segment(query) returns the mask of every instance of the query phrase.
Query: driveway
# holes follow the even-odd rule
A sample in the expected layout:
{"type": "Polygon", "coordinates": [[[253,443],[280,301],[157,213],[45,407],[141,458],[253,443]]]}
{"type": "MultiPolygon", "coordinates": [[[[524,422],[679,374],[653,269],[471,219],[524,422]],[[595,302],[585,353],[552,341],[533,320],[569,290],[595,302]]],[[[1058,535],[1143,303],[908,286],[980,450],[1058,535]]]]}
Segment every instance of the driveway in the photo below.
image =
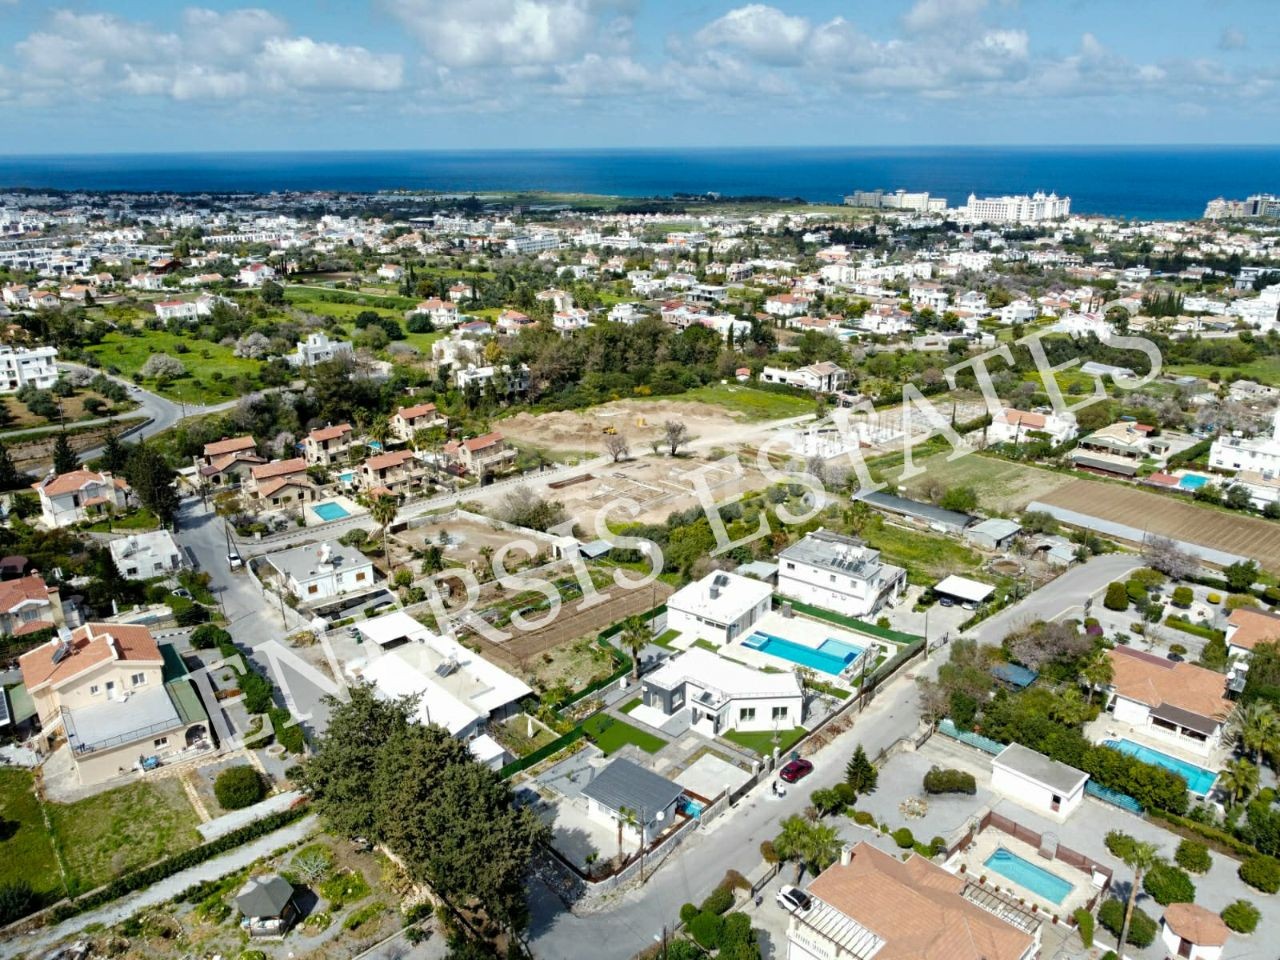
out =
{"type": "Polygon", "coordinates": [[[970,631],[970,635],[983,644],[998,645],[1007,633],[1016,627],[1035,620],[1051,621],[1068,615],[1082,617],[1085,601],[1097,597],[1111,581],[1126,579],[1131,571],[1143,566],[1143,560],[1135,554],[1113,553],[1094,557],[1085,563],[1075,566],[1059,577],[1016,604],[983,621],[970,631]]]}

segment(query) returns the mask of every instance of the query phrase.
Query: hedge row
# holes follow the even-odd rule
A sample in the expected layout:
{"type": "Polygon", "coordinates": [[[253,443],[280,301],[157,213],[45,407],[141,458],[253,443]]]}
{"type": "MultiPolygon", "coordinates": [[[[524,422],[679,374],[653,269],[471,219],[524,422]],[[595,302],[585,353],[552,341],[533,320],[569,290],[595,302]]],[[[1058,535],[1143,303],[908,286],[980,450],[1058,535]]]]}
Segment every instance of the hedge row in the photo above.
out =
{"type": "Polygon", "coordinates": [[[1156,807],[1146,810],[1149,815],[1162,819],[1183,836],[1191,834],[1203,839],[1209,847],[1221,853],[1242,857],[1258,856],[1259,850],[1218,827],[1202,823],[1156,807]]]}
{"type": "Polygon", "coordinates": [[[789,603],[794,611],[816,619],[822,620],[899,644],[910,644],[921,639],[919,636],[890,629],[798,601],[775,597],[775,606],[780,606],[784,603],[789,603]]]}
{"type": "Polygon", "coordinates": [[[289,809],[272,814],[206,843],[120,877],[90,893],[58,904],[50,911],[49,918],[55,923],[113,901],[137,890],[144,888],[275,831],[302,818],[308,812],[305,803],[289,809]]]}
{"type": "Polygon", "coordinates": [[[1182,632],[1209,640],[1219,640],[1225,637],[1224,631],[1191,622],[1185,618],[1175,615],[1170,615],[1164,620],[1165,625],[1182,632]]]}

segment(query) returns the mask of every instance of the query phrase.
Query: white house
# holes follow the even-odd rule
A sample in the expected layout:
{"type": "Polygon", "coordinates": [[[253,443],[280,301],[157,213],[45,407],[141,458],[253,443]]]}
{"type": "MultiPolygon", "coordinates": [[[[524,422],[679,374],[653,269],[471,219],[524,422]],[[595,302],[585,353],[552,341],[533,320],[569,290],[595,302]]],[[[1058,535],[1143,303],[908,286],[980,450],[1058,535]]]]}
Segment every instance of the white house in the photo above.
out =
{"type": "Polygon", "coordinates": [[[945,311],[949,304],[949,296],[944,288],[939,284],[927,281],[921,281],[910,285],[908,295],[910,302],[919,309],[929,309],[939,314],[945,311]]]}
{"type": "Polygon", "coordinates": [[[1024,299],[1012,302],[996,311],[996,316],[1002,324],[1008,325],[1031,322],[1037,319],[1039,315],[1039,305],[1024,299]]]}
{"type": "Polygon", "coordinates": [[[730,642],[750,629],[771,608],[772,588],[767,584],[728,572],[712,572],[699,581],[686,585],[668,598],[667,626],[689,636],[702,638],[718,645],[730,642]]]}
{"type": "Polygon", "coordinates": [[[324,541],[317,545],[301,546],[267,555],[266,560],[277,572],[283,586],[303,603],[319,601],[370,589],[375,585],[373,561],[357,550],[333,541],[324,541]]]}
{"type": "Polygon", "coordinates": [[[1225,697],[1225,679],[1223,675],[1188,662],[1175,663],[1156,655],[1122,646],[1108,651],[1114,673],[1108,692],[1108,706],[1116,721],[1127,724],[1153,740],[1166,742],[1201,756],[1206,756],[1221,743],[1224,726],[1234,706],[1225,697]]]}
{"type": "Polygon", "coordinates": [[[467,744],[480,761],[500,767],[504,752],[485,731],[487,723],[504,719],[519,711],[519,702],[533,693],[528,685],[455,640],[435,634],[403,611],[395,612],[356,624],[370,658],[347,666],[347,672],[374,685],[379,696],[388,699],[418,695],[418,719],[425,724],[438,724],[467,744]]]}
{"type": "Polygon", "coordinates": [[[1259,472],[1265,479],[1280,476],[1280,408],[1273,413],[1271,433],[1252,438],[1237,436],[1221,436],[1214,440],[1210,448],[1209,457],[1209,468],[1228,471],[1249,470],[1259,472]]]}
{"type": "Polygon", "coordinates": [[[28,385],[41,389],[50,389],[59,377],[56,365],[57,347],[43,346],[29,348],[0,345],[0,393],[14,392],[28,385]]]}
{"type": "Polygon", "coordinates": [[[992,419],[986,433],[988,444],[1011,442],[1017,444],[1040,438],[1040,434],[1056,447],[1077,435],[1077,427],[1073,414],[1058,415],[1023,411],[1012,408],[1002,408],[992,419]]]}
{"type": "Polygon", "coordinates": [[[708,736],[718,736],[731,729],[747,732],[787,730],[803,723],[803,697],[800,681],[793,672],[766,673],[724,658],[710,651],[694,647],[675,657],[642,680],[643,702],[670,717],[688,708],[692,727],[708,736]]]}
{"type": "Polygon", "coordinates": [[[410,312],[428,317],[434,326],[451,326],[459,322],[460,316],[457,304],[453,302],[436,298],[432,298],[421,302],[410,312]]]}
{"type": "Polygon", "coordinates": [[[900,597],[906,585],[906,572],[903,568],[882,563],[880,553],[859,540],[818,529],[784,550],[778,556],[778,593],[782,596],[853,617],[863,617],[876,613],[885,603],[900,597]]]}
{"type": "Polygon", "coordinates": [[[1247,661],[1257,644],[1280,642],[1280,615],[1249,608],[1240,608],[1231,612],[1227,622],[1225,640],[1228,646],[1228,655],[1230,659],[1239,661],[1247,665],[1247,661]]]}
{"type": "Polygon", "coordinates": [[[587,801],[587,813],[590,818],[612,829],[616,828],[632,843],[647,843],[672,824],[683,789],[677,784],[625,758],[617,757],[595,775],[582,790],[582,795],[587,801]]]}
{"type": "Polygon", "coordinates": [[[306,340],[297,342],[295,353],[287,355],[285,359],[293,366],[302,367],[309,367],[352,353],[352,342],[331,340],[322,330],[309,334],[306,340]]]}
{"type": "Polygon", "coordinates": [[[404,277],[404,269],[400,266],[395,264],[385,263],[378,267],[376,274],[379,279],[392,282],[398,282],[404,277]]]}
{"type": "Polygon", "coordinates": [[[799,294],[784,293],[768,297],[764,305],[764,311],[772,316],[783,317],[799,316],[807,312],[811,301],[809,297],[799,294]]]}
{"type": "Polygon", "coordinates": [[[1220,960],[1231,932],[1220,916],[1204,907],[1193,903],[1174,903],[1166,907],[1160,926],[1161,939],[1168,957],[1184,958],[1188,960],[1220,960]]]}
{"type": "Polygon", "coordinates": [[[131,579],[145,579],[175,573],[186,566],[183,554],[169,531],[163,529],[155,531],[136,533],[109,542],[109,550],[117,568],[122,575],[131,579]]]}
{"type": "Polygon", "coordinates": [[[81,468],[64,474],[49,476],[31,485],[39,496],[43,522],[51,528],[68,526],[101,515],[109,509],[122,510],[127,506],[128,487],[124,480],[115,478],[107,470],[100,473],[81,468]]]}
{"type": "Polygon", "coordinates": [[[1088,774],[1046,756],[1019,744],[1012,743],[992,760],[992,788],[1034,811],[1061,821],[1070,816],[1083,802],[1085,784],[1089,778],[1088,774]]]}
{"type": "Polygon", "coordinates": [[[259,263],[251,263],[241,268],[238,274],[238,281],[248,287],[258,287],[270,280],[274,280],[276,273],[274,269],[267,264],[259,263]]]}
{"type": "Polygon", "coordinates": [[[781,384],[815,392],[834,393],[842,389],[847,381],[847,371],[832,362],[824,361],[793,370],[765,365],[761,372],[760,377],[761,382],[781,384]]]}

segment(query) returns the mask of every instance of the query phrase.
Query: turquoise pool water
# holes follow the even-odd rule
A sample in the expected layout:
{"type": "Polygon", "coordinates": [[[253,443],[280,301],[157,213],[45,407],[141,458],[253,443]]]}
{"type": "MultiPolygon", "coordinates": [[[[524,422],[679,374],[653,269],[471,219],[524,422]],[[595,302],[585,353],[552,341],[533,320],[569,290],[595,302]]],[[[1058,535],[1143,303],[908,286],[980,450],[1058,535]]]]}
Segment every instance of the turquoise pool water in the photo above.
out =
{"type": "Polygon", "coordinates": [[[1194,474],[1185,474],[1179,478],[1179,487],[1190,490],[1197,490],[1206,485],[1209,481],[1208,477],[1194,474]]]}
{"type": "Polygon", "coordinates": [[[353,471],[345,471],[338,474],[339,481],[345,484],[349,485],[354,482],[355,475],[353,471]]]}
{"type": "Polygon", "coordinates": [[[1052,903],[1060,905],[1074,887],[1070,882],[1001,847],[991,854],[984,863],[984,866],[1052,903]]]}
{"type": "Polygon", "coordinates": [[[835,639],[828,639],[816,648],[807,647],[782,638],[756,631],[744,640],[744,646],[835,676],[839,675],[862,654],[864,648],[835,639]]]}
{"type": "Polygon", "coordinates": [[[1187,782],[1189,791],[1203,797],[1208,794],[1216,778],[1216,774],[1212,771],[1126,739],[1104,741],[1103,745],[1127,754],[1145,762],[1165,768],[1183,777],[1187,782]]]}
{"type": "Polygon", "coordinates": [[[312,506],[313,512],[322,520],[326,522],[342,519],[351,515],[340,504],[333,502],[326,502],[312,506]]]}

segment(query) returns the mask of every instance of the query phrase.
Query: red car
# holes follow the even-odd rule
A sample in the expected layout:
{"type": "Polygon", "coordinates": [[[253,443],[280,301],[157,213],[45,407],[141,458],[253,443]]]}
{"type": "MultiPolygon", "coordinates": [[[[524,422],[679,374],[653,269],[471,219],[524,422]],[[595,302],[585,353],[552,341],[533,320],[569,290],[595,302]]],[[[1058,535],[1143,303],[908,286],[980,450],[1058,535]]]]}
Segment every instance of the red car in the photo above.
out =
{"type": "Polygon", "coordinates": [[[803,759],[797,759],[789,762],[779,770],[779,778],[788,783],[794,783],[800,780],[813,771],[813,765],[810,761],[803,759]]]}

